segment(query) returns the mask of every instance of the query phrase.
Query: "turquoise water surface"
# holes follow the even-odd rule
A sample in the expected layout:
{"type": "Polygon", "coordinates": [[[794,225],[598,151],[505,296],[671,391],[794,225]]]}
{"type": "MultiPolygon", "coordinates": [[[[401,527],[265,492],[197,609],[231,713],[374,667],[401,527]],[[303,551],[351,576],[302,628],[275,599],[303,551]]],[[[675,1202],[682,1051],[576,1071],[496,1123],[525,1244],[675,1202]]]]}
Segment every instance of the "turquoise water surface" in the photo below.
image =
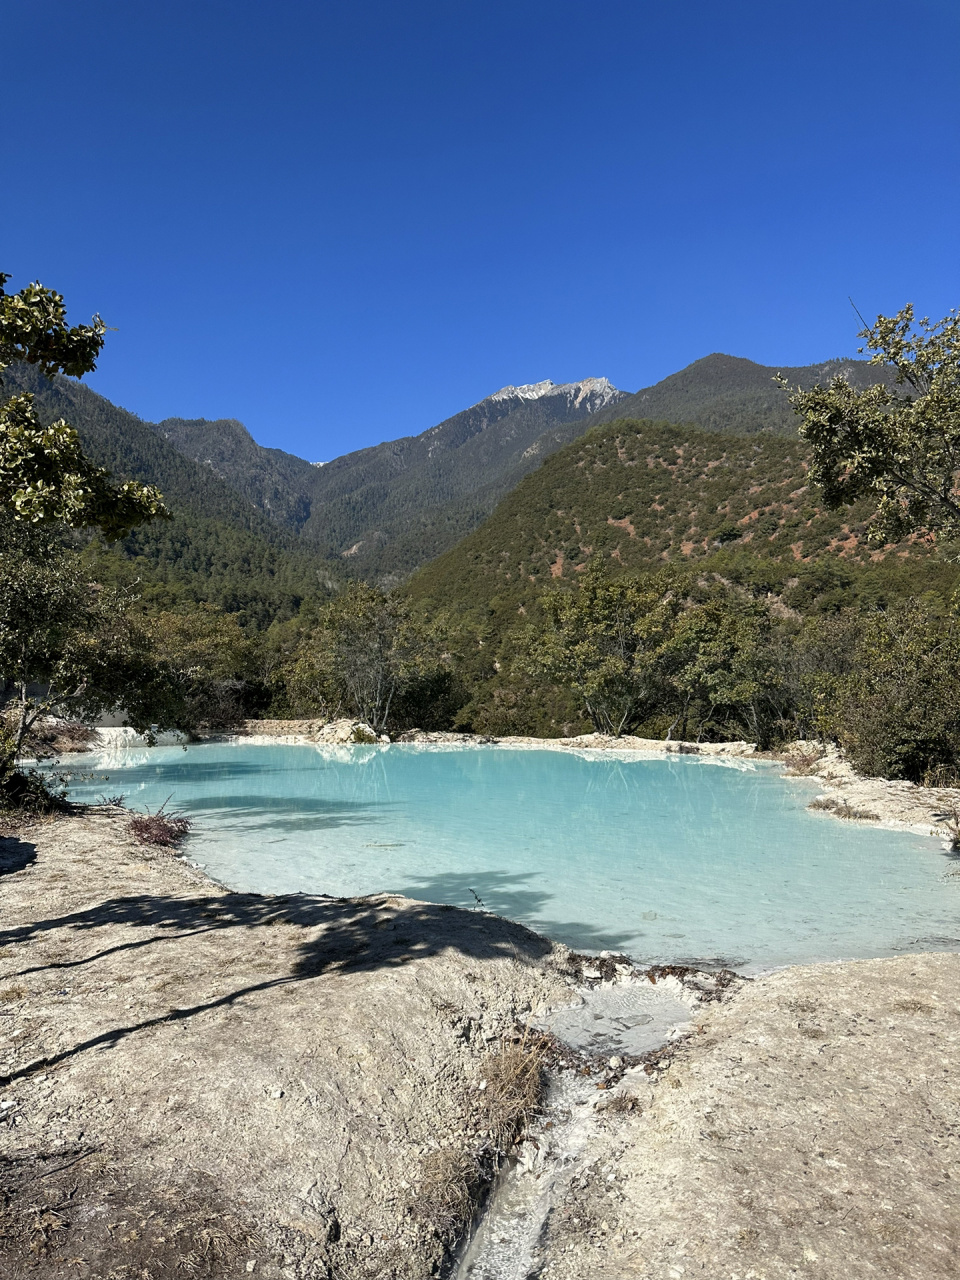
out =
{"type": "Polygon", "coordinates": [[[155,808],[167,799],[196,822],[186,853],[225,885],[242,890],[353,895],[390,890],[433,901],[489,908],[580,949],[624,951],[643,961],[724,961],[741,968],[960,947],[960,878],[937,840],[852,824],[805,811],[817,783],[779,778],[776,768],[747,762],[482,746],[451,749],[397,744],[381,747],[254,746],[240,743],[113,751],[71,758],[71,796],[85,802],[121,792],[133,809],[155,808]]]}

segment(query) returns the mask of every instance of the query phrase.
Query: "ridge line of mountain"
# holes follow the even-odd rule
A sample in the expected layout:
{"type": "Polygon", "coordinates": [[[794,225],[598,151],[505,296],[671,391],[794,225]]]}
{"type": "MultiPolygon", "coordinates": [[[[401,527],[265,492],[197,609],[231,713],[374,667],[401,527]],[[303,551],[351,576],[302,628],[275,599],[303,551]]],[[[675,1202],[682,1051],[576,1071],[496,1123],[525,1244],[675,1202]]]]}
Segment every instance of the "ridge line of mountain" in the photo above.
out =
{"type": "MultiPolygon", "coordinates": [[[[350,575],[393,585],[456,544],[490,516],[499,501],[547,458],[597,425],[619,418],[671,421],[726,434],[795,435],[795,419],[785,393],[772,379],[777,370],[743,358],[714,353],[633,394],[619,390],[605,377],[555,384],[549,380],[501,389],[417,435],[389,439],[317,465],[281,449],[259,445],[239,420],[169,418],[150,424],[116,407],[83,384],[60,378],[41,398],[65,399],[78,427],[97,455],[116,472],[171,488],[173,499],[187,502],[199,518],[216,511],[222,519],[273,545],[298,549],[350,575]],[[190,463],[189,478],[173,457],[190,463]]],[[[838,359],[809,366],[780,368],[790,382],[807,387],[841,373],[858,387],[884,379],[884,371],[864,361],[838,359]]],[[[22,373],[23,387],[38,389],[36,378],[22,373]]]]}

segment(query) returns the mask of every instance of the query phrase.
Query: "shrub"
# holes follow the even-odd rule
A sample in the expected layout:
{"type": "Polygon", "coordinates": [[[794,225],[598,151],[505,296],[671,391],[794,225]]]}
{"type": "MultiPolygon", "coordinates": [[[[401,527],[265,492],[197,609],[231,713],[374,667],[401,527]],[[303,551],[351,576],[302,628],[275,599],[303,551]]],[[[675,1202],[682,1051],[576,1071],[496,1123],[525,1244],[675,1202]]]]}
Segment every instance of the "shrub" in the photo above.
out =
{"type": "Polygon", "coordinates": [[[921,782],[936,769],[947,774],[960,769],[960,619],[942,613],[925,601],[918,600],[872,617],[857,650],[857,673],[845,682],[837,720],[837,735],[855,769],[867,775],[921,782]]]}
{"type": "Polygon", "coordinates": [[[60,776],[55,774],[42,774],[34,770],[16,769],[0,770],[0,811],[6,820],[5,825],[16,824],[16,820],[65,810],[67,806],[64,787],[60,776]]]}
{"type": "Polygon", "coordinates": [[[177,847],[187,835],[192,825],[190,819],[180,814],[165,813],[165,804],[156,813],[136,814],[130,820],[128,829],[139,843],[168,848],[177,847]]]}
{"type": "Polygon", "coordinates": [[[863,821],[879,821],[880,815],[872,811],[851,806],[846,800],[838,800],[832,797],[817,797],[807,806],[810,810],[831,812],[835,816],[844,820],[863,821]]]}

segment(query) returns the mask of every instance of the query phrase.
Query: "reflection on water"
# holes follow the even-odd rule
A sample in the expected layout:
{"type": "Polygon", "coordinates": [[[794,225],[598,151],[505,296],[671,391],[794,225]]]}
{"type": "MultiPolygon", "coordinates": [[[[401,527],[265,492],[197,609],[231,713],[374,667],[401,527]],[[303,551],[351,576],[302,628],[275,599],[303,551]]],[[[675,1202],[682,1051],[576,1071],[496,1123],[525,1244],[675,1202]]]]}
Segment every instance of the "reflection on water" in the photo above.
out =
{"type": "Polygon", "coordinates": [[[945,863],[937,841],[839,822],[805,811],[816,783],[781,780],[774,769],[746,761],[555,750],[361,745],[320,747],[209,744],[180,748],[117,751],[70,759],[75,798],[94,801],[102,794],[122,792],[133,808],[154,808],[168,798],[196,821],[189,852],[222,882],[244,889],[350,895],[389,890],[424,899],[489,910],[519,920],[581,950],[624,950],[643,960],[731,960],[756,967],[807,960],[887,954],[925,948],[923,940],[960,938],[957,879],[942,880],[945,863]]]}

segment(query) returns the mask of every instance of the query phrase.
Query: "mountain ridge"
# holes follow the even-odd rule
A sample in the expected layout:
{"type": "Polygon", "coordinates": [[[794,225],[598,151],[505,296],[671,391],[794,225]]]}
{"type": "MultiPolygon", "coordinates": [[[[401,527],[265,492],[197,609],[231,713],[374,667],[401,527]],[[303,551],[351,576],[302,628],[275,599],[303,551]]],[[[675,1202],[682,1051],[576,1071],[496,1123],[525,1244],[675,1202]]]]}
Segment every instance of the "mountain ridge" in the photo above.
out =
{"type": "Polygon", "coordinates": [[[505,386],[468,408],[419,433],[364,447],[318,464],[258,444],[236,420],[216,421],[169,419],[156,427],[180,450],[207,465],[270,518],[307,538],[350,574],[393,585],[450,548],[482,523],[511,489],[555,451],[603,423],[622,416],[691,424],[705,431],[796,436],[796,419],[785,392],[773,379],[779,371],[793,384],[806,388],[842,373],[857,388],[890,379],[886,371],[866,361],[840,358],[806,366],[764,366],[744,358],[714,352],[653,385],[631,394],[620,390],[602,376],[557,385],[551,381],[505,386]]]}
{"type": "Polygon", "coordinates": [[[580,433],[579,422],[626,396],[605,378],[590,378],[566,384],[540,383],[505,387],[418,435],[402,437],[351,452],[318,465],[279,450],[264,449],[236,420],[166,419],[153,428],[181,452],[209,468],[271,518],[300,534],[357,576],[374,576],[389,585],[448,547],[478,524],[520,477],[538,464],[543,453],[580,433]]]}
{"type": "MultiPolygon", "coordinates": [[[[387,587],[395,585],[478,529],[507,494],[555,452],[611,420],[630,417],[690,424],[703,431],[737,435],[796,436],[795,418],[784,390],[773,381],[777,368],[716,352],[633,394],[618,390],[605,376],[558,384],[548,380],[516,386],[508,385],[419,434],[386,441],[316,464],[280,449],[260,445],[238,419],[169,418],[152,425],[116,407],[79,382],[60,378],[50,387],[29,370],[18,375],[25,389],[33,389],[52,415],[55,399],[68,419],[79,411],[78,427],[97,459],[123,475],[156,483],[189,509],[195,522],[216,518],[226,525],[286,553],[296,550],[332,574],[372,579],[387,587]]],[[[789,382],[807,387],[841,373],[856,387],[889,379],[887,372],[864,361],[838,359],[808,366],[781,368],[789,382]]],[[[153,528],[139,537],[153,546],[152,557],[185,562],[183,549],[160,552],[161,535],[153,528]]]]}
{"type": "Polygon", "coordinates": [[[156,431],[156,426],[113,404],[77,380],[58,375],[49,381],[34,366],[15,364],[4,370],[4,395],[31,393],[41,420],[48,424],[62,417],[77,430],[85,451],[97,464],[108,468],[118,479],[135,479],[156,485],[163,493],[173,519],[151,521],[101,553],[103,569],[123,580],[140,581],[139,594],[159,602],[209,601],[260,629],[276,618],[293,617],[307,597],[328,594],[336,581],[336,570],[322,555],[260,511],[210,468],[190,459],[156,431]]]}
{"type": "Polygon", "coordinates": [[[819,382],[828,382],[841,373],[858,390],[877,383],[892,383],[892,374],[868,361],[841,357],[805,366],[761,365],[746,358],[713,352],[647,388],[643,388],[620,401],[615,408],[604,407],[594,416],[597,422],[610,421],[615,417],[669,421],[694,425],[703,430],[747,435],[762,431],[780,435],[797,435],[797,420],[784,390],[773,380],[778,372],[792,385],[807,389],[819,382]]]}
{"type": "Polygon", "coordinates": [[[851,597],[853,587],[873,604],[882,604],[889,590],[945,588],[945,599],[956,586],[960,569],[936,555],[929,540],[913,539],[880,549],[867,542],[867,528],[875,506],[868,497],[843,510],[829,511],[809,479],[810,447],[800,439],[775,435],[736,435],[651,420],[615,419],[556,451],[538,470],[524,477],[475,531],[412,576],[404,589],[413,598],[482,619],[499,617],[514,625],[544,586],[574,583],[589,563],[600,558],[612,573],[654,571],[672,565],[734,577],[743,574],[769,591],[783,591],[786,606],[828,611],[851,597]]]}

